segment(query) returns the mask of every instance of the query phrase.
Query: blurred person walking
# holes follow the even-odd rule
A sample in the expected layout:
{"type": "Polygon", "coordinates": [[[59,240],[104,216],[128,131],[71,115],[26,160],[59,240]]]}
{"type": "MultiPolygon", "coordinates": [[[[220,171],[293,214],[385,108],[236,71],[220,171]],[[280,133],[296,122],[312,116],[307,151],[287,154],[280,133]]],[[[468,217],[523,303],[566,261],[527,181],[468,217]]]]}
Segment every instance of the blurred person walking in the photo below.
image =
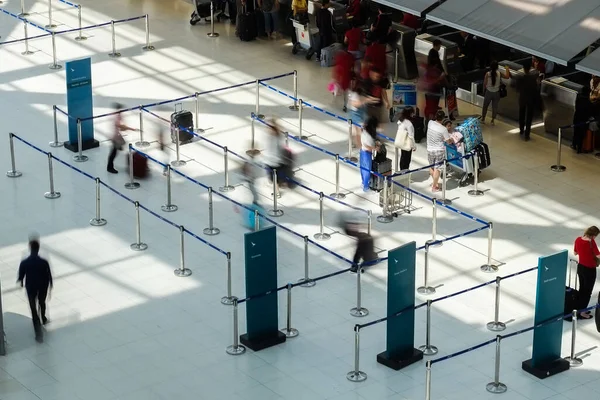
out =
{"type": "Polygon", "coordinates": [[[38,238],[30,238],[29,243],[30,255],[20,263],[17,283],[25,287],[27,294],[31,312],[36,342],[43,343],[43,337],[42,324],[46,325],[49,321],[46,315],[46,299],[53,285],[52,275],[48,261],[39,256],[40,244],[38,238]]]}
{"type": "Polygon", "coordinates": [[[113,108],[118,112],[115,114],[114,127],[114,133],[111,139],[112,146],[109,155],[107,165],[107,171],[110,173],[117,174],[118,172],[114,167],[114,161],[116,157],[118,151],[122,150],[124,145],[126,144],[121,132],[128,131],[140,131],[137,129],[131,128],[123,123],[121,113],[118,111],[125,107],[119,103],[113,103],[113,108]]]}
{"type": "Polygon", "coordinates": [[[343,99],[343,111],[347,112],[348,97],[348,93],[351,87],[353,75],[353,69],[355,60],[353,55],[348,50],[346,44],[343,44],[343,49],[335,55],[335,63],[333,71],[333,79],[342,93],[343,99]]]}
{"type": "MultiPolygon", "coordinates": [[[[600,262],[599,258],[600,252],[595,240],[600,233],[600,229],[594,225],[585,230],[583,236],[577,238],[574,243],[574,252],[578,259],[577,273],[579,280],[579,300],[577,306],[578,309],[584,309],[588,307],[595,284],[597,274],[596,270],[600,262]]],[[[591,319],[592,315],[590,311],[579,314],[579,318],[586,319],[591,319]]]]}
{"type": "Polygon", "coordinates": [[[286,182],[285,176],[287,172],[286,163],[286,155],[284,139],[281,130],[278,125],[276,120],[272,119],[268,125],[269,129],[269,136],[264,153],[264,162],[268,169],[268,177],[270,182],[273,183],[273,170],[277,170],[276,192],[272,195],[280,196],[279,187],[286,182]]]}
{"type": "Polygon", "coordinates": [[[341,218],[341,226],[344,230],[345,234],[349,236],[357,239],[356,249],[354,254],[350,271],[356,273],[360,264],[361,268],[365,263],[369,263],[377,259],[378,257],[374,250],[374,242],[373,237],[366,232],[366,227],[362,216],[355,213],[342,213],[341,218]]]}

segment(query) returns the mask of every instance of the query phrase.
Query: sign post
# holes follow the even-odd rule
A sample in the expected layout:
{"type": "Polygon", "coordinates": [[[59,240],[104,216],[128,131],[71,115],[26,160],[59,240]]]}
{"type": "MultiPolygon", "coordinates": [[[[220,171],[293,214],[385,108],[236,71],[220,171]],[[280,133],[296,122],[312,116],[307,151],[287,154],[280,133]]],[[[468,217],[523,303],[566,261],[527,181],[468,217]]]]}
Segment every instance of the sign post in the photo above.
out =
{"type": "MultiPolygon", "coordinates": [[[[535,325],[562,316],[564,312],[564,307],[566,276],[568,261],[568,250],[538,259],[538,275],[535,310],[535,325]]],[[[538,378],[543,379],[567,370],[570,366],[568,361],[561,358],[561,350],[563,331],[563,321],[559,320],[554,322],[535,328],[533,338],[532,358],[522,362],[522,369],[538,378]]]]}
{"type": "Polygon", "coordinates": [[[386,351],[377,355],[377,362],[395,370],[399,370],[405,367],[423,359],[423,352],[414,347],[415,281],[415,270],[416,242],[411,242],[388,252],[388,276],[387,299],[387,330],[386,351]]]}
{"type": "Polygon", "coordinates": [[[245,259],[246,295],[249,299],[246,303],[246,315],[247,333],[240,336],[240,342],[254,351],[258,351],[285,342],[287,337],[279,330],[278,313],[278,292],[274,290],[266,296],[262,294],[277,287],[277,246],[276,227],[273,226],[253,232],[244,233],[245,259]]]}
{"type": "Polygon", "coordinates": [[[87,150],[93,148],[99,147],[99,142],[94,139],[94,130],[93,119],[85,120],[93,116],[92,70],[91,69],[91,58],[83,59],[66,62],[66,80],[67,108],[70,117],[68,120],[69,140],[63,145],[68,149],[74,152],[78,152],[78,143],[77,120],[81,119],[82,150],[87,150]]]}

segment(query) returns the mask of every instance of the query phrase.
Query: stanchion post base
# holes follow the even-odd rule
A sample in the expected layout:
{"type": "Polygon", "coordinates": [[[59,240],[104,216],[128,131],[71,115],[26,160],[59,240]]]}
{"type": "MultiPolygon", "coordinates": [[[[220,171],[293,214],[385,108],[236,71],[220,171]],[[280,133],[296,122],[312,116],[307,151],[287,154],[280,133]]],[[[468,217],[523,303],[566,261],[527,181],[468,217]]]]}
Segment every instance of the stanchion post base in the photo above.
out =
{"type": "Polygon", "coordinates": [[[48,199],[56,199],[61,197],[61,193],[59,192],[53,191],[55,192],[46,192],[44,195],[45,198],[48,199]]]}
{"type": "Polygon", "coordinates": [[[275,210],[273,209],[268,211],[268,215],[272,217],[280,217],[284,215],[284,211],[280,209],[275,210]]]}
{"type": "Polygon", "coordinates": [[[290,109],[288,110],[294,111],[298,111],[299,109],[298,105],[297,104],[293,104],[288,107],[290,109]]]}
{"type": "Polygon", "coordinates": [[[301,135],[300,138],[302,141],[306,141],[310,138],[307,136],[301,135]]]}
{"type": "Polygon", "coordinates": [[[74,40],[79,41],[84,41],[88,39],[86,36],[83,36],[82,35],[75,37],[74,40]]]}
{"type": "Polygon", "coordinates": [[[318,234],[314,234],[314,236],[313,236],[316,240],[323,241],[329,240],[332,237],[327,233],[316,233],[318,234]]]}
{"type": "Polygon", "coordinates": [[[422,286],[416,289],[419,294],[427,295],[430,295],[436,293],[436,289],[434,287],[428,286],[422,286]]]}
{"type": "Polygon", "coordinates": [[[78,162],[84,162],[88,161],[89,158],[87,156],[82,154],[81,157],[78,153],[77,155],[73,156],[73,161],[78,162]]]}
{"type": "Polygon", "coordinates": [[[218,189],[221,192],[227,192],[234,191],[235,189],[235,187],[231,185],[226,185],[228,186],[223,186],[218,189]]]}
{"type": "Polygon", "coordinates": [[[140,186],[141,185],[137,182],[129,182],[124,185],[124,187],[127,189],[134,190],[139,188],[140,186]]]}
{"type": "Polygon", "coordinates": [[[298,336],[299,336],[299,332],[297,329],[293,328],[287,329],[288,328],[284,329],[281,332],[285,334],[286,338],[294,338],[298,336]]]}
{"type": "Polygon", "coordinates": [[[507,386],[501,382],[497,383],[493,382],[491,382],[486,385],[486,390],[491,393],[498,394],[505,393],[507,390],[507,386]]]}
{"type": "Polygon", "coordinates": [[[429,239],[431,240],[427,240],[426,243],[429,247],[441,247],[443,244],[444,243],[440,241],[436,239],[437,240],[429,239]]]}
{"type": "Polygon", "coordinates": [[[112,58],[117,58],[121,57],[121,53],[117,52],[113,52],[115,53],[109,53],[108,56],[112,58]]]}
{"type": "Polygon", "coordinates": [[[480,268],[481,271],[487,273],[494,273],[498,271],[498,266],[485,264],[486,265],[482,265],[480,268]]]}
{"type": "Polygon", "coordinates": [[[566,167],[562,165],[553,165],[549,168],[553,171],[556,172],[562,172],[566,171],[566,167]]]}
{"type": "Polygon", "coordinates": [[[448,199],[439,199],[438,202],[445,205],[452,205],[452,200],[448,199]]]}
{"type": "Polygon", "coordinates": [[[207,33],[207,35],[208,37],[215,38],[220,36],[219,33],[214,32],[214,33],[212,32],[211,32],[207,33]]]}
{"type": "Polygon", "coordinates": [[[93,226],[97,226],[97,227],[106,225],[107,224],[107,220],[103,218],[94,218],[90,220],[90,225],[93,226]]]}
{"type": "Polygon", "coordinates": [[[497,322],[493,321],[486,324],[487,329],[493,332],[497,332],[504,331],[506,328],[506,324],[502,322],[497,322]]]}
{"type": "Polygon", "coordinates": [[[390,223],[394,220],[392,215],[379,215],[381,216],[377,216],[376,220],[380,223],[390,223]]]}
{"type": "Polygon", "coordinates": [[[358,158],[351,155],[348,155],[344,158],[347,160],[355,163],[358,162],[358,158]]]}
{"type": "Polygon", "coordinates": [[[233,305],[235,297],[231,296],[225,296],[221,298],[221,304],[226,305],[233,305]]]}
{"type": "Polygon", "coordinates": [[[368,315],[369,315],[369,310],[363,307],[357,308],[359,307],[355,307],[350,310],[350,315],[354,317],[364,317],[368,315]]]}
{"type": "Polygon", "coordinates": [[[141,148],[149,147],[150,145],[150,143],[146,141],[137,141],[139,142],[135,142],[135,146],[141,148]]]}
{"type": "Polygon", "coordinates": [[[565,358],[565,360],[569,362],[570,367],[578,367],[582,365],[583,365],[583,361],[581,358],[577,358],[577,357],[572,358],[570,356],[565,358]]]}
{"type": "Polygon", "coordinates": [[[243,354],[246,352],[246,348],[242,345],[235,346],[231,345],[226,348],[226,353],[234,356],[243,354]]]}
{"type": "Polygon", "coordinates": [[[10,178],[14,178],[21,177],[22,175],[22,173],[20,171],[16,170],[6,171],[6,176],[10,178]]]}
{"type": "Polygon", "coordinates": [[[64,143],[63,142],[53,141],[51,142],[49,142],[49,146],[53,148],[63,147],[64,143]]]}
{"type": "Polygon", "coordinates": [[[174,212],[178,210],[178,206],[173,204],[166,204],[160,207],[163,212],[174,212]]]}
{"type": "MultiPolygon", "coordinates": [[[[22,13],[19,13],[18,16],[23,18],[24,17],[30,16],[30,14],[26,12],[22,13]]],[[[2,0],[1,2],[0,0],[0,4],[3,4],[2,0]]]]}
{"type": "Polygon", "coordinates": [[[333,193],[329,196],[335,199],[345,199],[346,197],[346,195],[342,193],[333,193]]]}
{"type": "Polygon", "coordinates": [[[220,229],[216,228],[212,227],[214,228],[205,228],[203,231],[204,234],[210,236],[214,236],[219,234],[220,233],[220,229]]]}
{"type": "Polygon", "coordinates": [[[428,345],[423,345],[418,348],[425,356],[430,356],[434,355],[438,353],[438,348],[435,346],[431,345],[427,346],[428,345]]]}
{"type": "Polygon", "coordinates": [[[354,382],[362,382],[366,380],[367,379],[367,375],[365,372],[361,371],[350,371],[346,376],[349,381],[354,382]]]}
{"type": "Polygon", "coordinates": [[[316,284],[317,283],[313,280],[309,278],[302,278],[298,280],[299,286],[307,288],[310,287],[314,287],[316,284]]]}
{"type": "Polygon", "coordinates": [[[148,246],[146,243],[141,242],[139,243],[134,243],[130,245],[130,249],[136,251],[143,251],[147,250],[148,246]]]}
{"type": "Polygon", "coordinates": [[[187,268],[182,268],[184,269],[179,268],[174,270],[174,275],[178,277],[188,277],[192,275],[192,273],[191,269],[187,268]]]}
{"type": "Polygon", "coordinates": [[[474,197],[483,196],[484,194],[485,193],[481,190],[475,190],[473,189],[468,191],[468,195],[474,197]]]}
{"type": "Polygon", "coordinates": [[[47,29],[53,29],[57,27],[58,26],[54,24],[51,24],[43,26],[47,29]]]}
{"type": "Polygon", "coordinates": [[[143,46],[142,49],[142,50],[147,51],[151,51],[155,50],[155,46],[151,45],[147,46],[143,46]]]}
{"type": "Polygon", "coordinates": [[[259,113],[254,116],[258,119],[264,120],[265,119],[265,115],[263,114],[261,114],[259,113]]]}
{"type": "Polygon", "coordinates": [[[22,53],[20,54],[25,56],[34,54],[34,52],[28,50],[26,51],[20,52],[22,53]]]}
{"type": "Polygon", "coordinates": [[[182,160],[175,160],[170,163],[172,167],[178,167],[185,166],[186,164],[186,162],[182,160]]]}
{"type": "Polygon", "coordinates": [[[55,70],[59,70],[62,69],[62,65],[58,64],[53,64],[49,66],[49,69],[55,70]]]}
{"type": "Polygon", "coordinates": [[[258,149],[250,149],[246,151],[246,155],[251,156],[255,156],[261,154],[261,151],[258,149]]]}

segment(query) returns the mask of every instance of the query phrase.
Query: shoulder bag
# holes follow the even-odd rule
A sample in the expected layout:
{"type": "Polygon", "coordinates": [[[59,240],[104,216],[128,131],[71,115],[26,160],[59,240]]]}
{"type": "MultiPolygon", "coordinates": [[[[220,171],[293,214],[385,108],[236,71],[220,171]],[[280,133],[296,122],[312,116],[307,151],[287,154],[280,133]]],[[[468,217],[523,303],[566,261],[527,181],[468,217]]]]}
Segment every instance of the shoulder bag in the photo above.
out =
{"type": "Polygon", "coordinates": [[[410,137],[406,128],[403,123],[398,125],[398,129],[396,135],[394,145],[402,150],[407,151],[412,151],[414,144],[410,137]]]}

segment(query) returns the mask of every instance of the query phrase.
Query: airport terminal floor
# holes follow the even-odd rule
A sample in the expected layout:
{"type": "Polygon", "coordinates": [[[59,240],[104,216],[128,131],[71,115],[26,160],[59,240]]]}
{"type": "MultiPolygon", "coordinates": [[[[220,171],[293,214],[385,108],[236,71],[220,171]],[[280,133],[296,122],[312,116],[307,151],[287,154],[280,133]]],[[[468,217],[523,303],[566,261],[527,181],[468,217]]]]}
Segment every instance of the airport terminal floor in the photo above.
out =
{"type": "MultiPolygon", "coordinates": [[[[549,168],[556,163],[556,142],[534,134],[530,142],[521,141],[514,123],[498,120],[495,126],[485,125],[483,134],[492,156],[492,165],[481,173],[479,197],[449,178],[446,195],[452,206],[433,201],[427,169],[410,174],[411,210],[385,222],[376,192],[363,193],[358,169],[344,160],[336,170],[336,154],[346,158],[348,151],[348,124],[331,114],[342,116],[341,101],[326,91],[332,72],[292,52],[287,40],[239,41],[228,22],[214,24],[219,38],[208,38],[209,24],[189,25],[192,6],[182,0],[81,0],[82,26],[148,15],[136,20],[115,24],[114,44],[121,57],[112,57],[111,24],[83,32],[88,40],[74,41],[77,31],[55,37],[58,70],[51,69],[53,44],[49,37],[29,41],[30,55],[23,55],[23,42],[0,47],[0,138],[3,169],[21,171],[23,176],[0,178],[0,263],[6,354],[0,357],[0,400],[141,400],[164,399],[291,400],[301,399],[380,400],[460,400],[468,399],[545,400],[592,399],[600,398],[600,357],[595,320],[578,320],[575,354],[584,364],[542,380],[522,370],[521,363],[532,357],[538,259],[567,249],[572,258],[573,241],[590,225],[599,225],[600,161],[563,146],[562,161],[567,171],[556,173],[549,168]],[[231,356],[242,348],[236,337],[252,328],[247,314],[252,298],[234,306],[221,303],[248,296],[245,205],[251,204],[251,194],[241,172],[243,158],[252,146],[252,113],[256,111],[257,78],[259,82],[259,114],[279,118],[296,158],[298,188],[283,190],[275,208],[267,175],[258,179],[257,192],[265,210],[281,209],[284,214],[261,223],[277,227],[277,276],[264,276],[265,283],[276,280],[279,329],[295,328],[300,334],[270,348],[231,356]],[[379,257],[387,259],[388,251],[411,242],[417,243],[415,285],[435,288],[435,293],[415,295],[414,328],[414,346],[436,347],[440,352],[396,371],[376,361],[389,344],[390,320],[355,329],[387,316],[388,259],[355,274],[347,272],[356,242],[339,228],[340,213],[351,211],[372,219],[371,231],[379,257]],[[53,105],[66,112],[66,60],[92,58],[94,132],[100,147],[84,151],[89,160],[76,162],[70,149],[49,146],[54,139],[53,105]],[[43,344],[35,342],[26,292],[16,284],[19,262],[28,254],[27,239],[34,232],[40,236],[41,254],[49,260],[54,277],[43,344]],[[127,147],[116,156],[116,175],[105,169],[115,122],[113,102],[134,110],[122,114],[122,123],[137,129],[143,124],[143,140],[132,130],[124,139],[148,158],[151,174],[137,189],[128,184],[127,147]],[[183,97],[182,108],[192,111],[201,138],[182,146],[168,182],[161,164],[176,161],[175,143],[161,151],[157,142],[160,132],[168,130],[174,103],[154,104],[183,97]],[[506,330],[493,333],[485,325],[495,319],[497,275],[503,278],[496,322],[506,322],[506,330]],[[301,128],[297,111],[291,108],[296,70],[298,98],[304,101],[301,128]],[[305,277],[307,265],[310,278],[329,276],[310,287],[287,285],[305,277]],[[357,285],[367,317],[352,316],[349,310],[357,305],[357,285]],[[503,394],[489,393],[485,385],[502,382],[509,389],[503,394]],[[347,375],[359,369],[368,379],[353,383],[347,375]],[[152,51],[146,51],[145,21],[149,22],[152,51]],[[497,265],[499,271],[481,272],[481,265],[497,265]],[[89,225],[98,216],[108,222],[102,226],[89,225]],[[220,229],[217,235],[204,234],[206,227],[220,229]],[[441,245],[424,246],[434,235],[441,245]],[[329,240],[315,239],[317,233],[329,234],[329,240]],[[329,194],[345,193],[343,200],[329,194]]],[[[52,17],[59,31],[78,27],[78,12],[68,4],[56,2],[52,17]]],[[[2,14],[0,26],[2,41],[23,38],[23,22],[2,14]]],[[[42,27],[48,23],[47,1],[26,1],[30,21],[42,27]]],[[[255,147],[264,150],[269,139],[263,123],[254,121],[255,147]]],[[[562,358],[571,353],[572,323],[562,323],[562,358]]],[[[68,118],[59,111],[56,118],[59,141],[68,140],[68,118]]],[[[428,165],[424,141],[413,156],[412,170],[428,165]]],[[[18,15],[21,2],[7,0],[0,7],[18,15]]],[[[460,102],[460,114],[479,114],[480,110],[460,102]]],[[[395,137],[396,124],[387,124],[384,135],[395,137]]],[[[29,25],[29,37],[44,33],[29,25]]],[[[408,328],[398,336],[413,335],[408,328]]]]}

